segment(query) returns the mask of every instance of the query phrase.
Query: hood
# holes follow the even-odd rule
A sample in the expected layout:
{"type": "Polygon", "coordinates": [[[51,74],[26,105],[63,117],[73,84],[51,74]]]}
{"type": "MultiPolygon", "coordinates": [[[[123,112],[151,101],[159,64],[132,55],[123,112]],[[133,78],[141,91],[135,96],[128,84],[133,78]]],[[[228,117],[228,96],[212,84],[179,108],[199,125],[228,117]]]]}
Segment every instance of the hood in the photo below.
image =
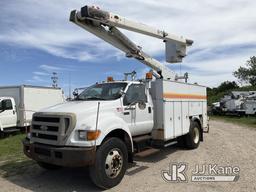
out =
{"type": "Polygon", "coordinates": [[[84,111],[88,112],[92,111],[95,112],[95,110],[98,106],[98,103],[100,102],[100,108],[103,109],[101,108],[107,109],[112,108],[115,106],[116,100],[115,101],[111,100],[112,101],[73,101],[68,102],[55,105],[41,110],[38,112],[49,112],[53,113],[56,112],[73,113],[77,114],[85,112],[84,111]]]}

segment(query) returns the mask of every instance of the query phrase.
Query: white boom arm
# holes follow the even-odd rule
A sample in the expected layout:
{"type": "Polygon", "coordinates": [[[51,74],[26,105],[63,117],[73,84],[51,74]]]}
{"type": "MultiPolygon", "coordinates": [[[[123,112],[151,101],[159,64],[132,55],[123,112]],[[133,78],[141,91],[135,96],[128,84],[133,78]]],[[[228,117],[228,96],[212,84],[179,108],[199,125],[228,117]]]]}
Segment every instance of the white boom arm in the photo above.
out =
{"type": "Polygon", "coordinates": [[[184,38],[169,34],[163,31],[150,27],[146,25],[128,20],[116,14],[101,10],[99,8],[87,6],[83,6],[80,11],[72,10],[70,16],[70,20],[79,26],[92,33],[107,42],[126,53],[126,56],[135,58],[150,67],[154,70],[157,71],[160,76],[166,79],[176,80],[176,76],[174,72],[160,62],[149,56],[140,49],[142,48],[135,44],[125,36],[122,32],[117,29],[117,27],[136,32],[161,39],[166,43],[166,61],[172,63],[177,62],[181,62],[182,58],[186,56],[186,46],[192,45],[193,41],[184,38]]]}

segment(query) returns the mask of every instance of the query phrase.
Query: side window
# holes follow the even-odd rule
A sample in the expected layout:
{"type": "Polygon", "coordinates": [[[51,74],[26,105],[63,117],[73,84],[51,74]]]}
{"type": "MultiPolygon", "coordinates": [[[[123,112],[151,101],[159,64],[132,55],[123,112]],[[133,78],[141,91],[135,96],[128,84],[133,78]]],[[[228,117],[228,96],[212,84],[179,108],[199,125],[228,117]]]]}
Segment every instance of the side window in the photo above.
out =
{"type": "Polygon", "coordinates": [[[12,110],[13,108],[12,103],[10,99],[7,99],[2,101],[2,106],[5,106],[5,109],[8,110],[12,110]]]}
{"type": "Polygon", "coordinates": [[[145,91],[145,85],[141,84],[133,84],[129,86],[128,90],[125,95],[123,103],[125,104],[123,105],[129,105],[134,102],[140,101],[147,102],[147,97],[145,91]]]}

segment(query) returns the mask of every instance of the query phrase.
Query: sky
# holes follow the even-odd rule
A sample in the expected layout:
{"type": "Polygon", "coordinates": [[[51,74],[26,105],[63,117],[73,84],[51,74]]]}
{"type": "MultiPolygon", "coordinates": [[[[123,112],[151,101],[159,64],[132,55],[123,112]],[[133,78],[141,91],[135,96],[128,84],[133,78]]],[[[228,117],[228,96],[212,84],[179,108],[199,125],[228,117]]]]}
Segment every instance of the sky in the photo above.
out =
{"type": "Polygon", "coordinates": [[[151,0],[121,0],[117,1],[109,0],[93,1],[71,0],[0,0],[0,86],[25,84],[51,86],[51,72],[57,72],[59,79],[58,84],[67,93],[69,89],[88,86],[99,81],[105,80],[107,76],[112,76],[116,79],[122,79],[124,72],[136,71],[138,77],[142,77],[150,69],[135,60],[126,58],[123,53],[79,27],[69,21],[69,15],[71,10],[75,9],[79,10],[84,5],[96,5],[103,9],[116,13],[132,20],[138,21],[179,36],[194,40],[193,46],[188,48],[188,54],[181,64],[169,64],[165,62],[165,45],[161,40],[122,30],[126,35],[146,52],[166,65],[178,74],[189,73],[189,83],[195,82],[211,87],[217,86],[225,80],[236,80],[232,74],[239,66],[244,66],[250,56],[256,55],[256,1],[248,0],[199,0],[195,1],[187,0],[163,0],[159,1],[151,0]]]}

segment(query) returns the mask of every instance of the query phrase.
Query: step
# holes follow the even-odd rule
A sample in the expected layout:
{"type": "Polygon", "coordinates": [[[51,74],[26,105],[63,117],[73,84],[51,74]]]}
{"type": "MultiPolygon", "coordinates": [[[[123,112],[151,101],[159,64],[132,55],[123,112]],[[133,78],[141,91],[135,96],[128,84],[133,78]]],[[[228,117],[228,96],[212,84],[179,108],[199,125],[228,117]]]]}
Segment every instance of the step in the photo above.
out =
{"type": "Polygon", "coordinates": [[[153,148],[150,148],[146,149],[142,151],[135,154],[135,157],[146,157],[154,154],[160,151],[160,149],[153,148]]]}
{"type": "Polygon", "coordinates": [[[10,133],[20,131],[20,129],[14,128],[10,129],[6,129],[6,131],[4,128],[3,132],[6,133],[10,133]]]}
{"type": "Polygon", "coordinates": [[[135,137],[132,138],[135,143],[137,143],[147,140],[151,139],[153,137],[150,135],[144,135],[135,137]]]}
{"type": "Polygon", "coordinates": [[[177,144],[177,141],[172,141],[167,143],[166,144],[165,142],[164,147],[168,147],[172,145],[177,144]]]}

